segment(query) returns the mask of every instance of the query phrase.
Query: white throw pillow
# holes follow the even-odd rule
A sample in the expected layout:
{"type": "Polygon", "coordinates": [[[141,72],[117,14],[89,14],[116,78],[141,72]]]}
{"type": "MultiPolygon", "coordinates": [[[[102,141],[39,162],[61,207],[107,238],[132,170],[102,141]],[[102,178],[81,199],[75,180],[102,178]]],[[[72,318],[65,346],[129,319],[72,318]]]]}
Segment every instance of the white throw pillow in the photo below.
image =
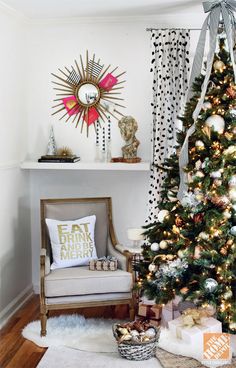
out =
{"type": "Polygon", "coordinates": [[[71,267],[81,265],[88,265],[91,259],[97,258],[96,247],[95,249],[94,232],[96,219],[95,215],[90,216],[72,221],[62,221],[51,219],[47,219],[45,220],[48,227],[52,250],[53,262],[51,265],[51,269],[71,267]]]}

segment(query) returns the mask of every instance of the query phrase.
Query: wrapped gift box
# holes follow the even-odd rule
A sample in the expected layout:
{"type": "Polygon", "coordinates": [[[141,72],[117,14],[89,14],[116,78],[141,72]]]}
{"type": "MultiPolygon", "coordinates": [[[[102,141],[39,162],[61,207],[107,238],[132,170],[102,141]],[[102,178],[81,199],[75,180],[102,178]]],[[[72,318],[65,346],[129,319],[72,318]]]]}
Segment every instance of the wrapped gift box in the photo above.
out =
{"type": "Polygon", "coordinates": [[[162,321],[161,323],[163,327],[168,327],[168,322],[177,318],[180,316],[180,313],[178,309],[178,304],[180,300],[179,296],[178,298],[177,296],[174,300],[166,304],[162,309],[162,321]]]}
{"type": "Polygon", "coordinates": [[[117,259],[114,257],[109,256],[107,257],[103,257],[98,259],[90,260],[89,263],[89,270],[106,271],[113,271],[117,270],[117,259]]]}
{"type": "Polygon", "coordinates": [[[221,333],[222,331],[222,326],[221,322],[220,322],[214,318],[210,317],[206,318],[202,318],[201,323],[202,324],[194,325],[193,327],[189,327],[183,326],[183,322],[182,317],[179,317],[169,322],[168,321],[168,325],[169,329],[173,336],[183,340],[184,342],[192,344],[196,344],[199,339],[200,344],[203,338],[203,333],[221,333]]]}
{"type": "Polygon", "coordinates": [[[148,319],[161,319],[161,315],[162,307],[159,305],[155,304],[151,305],[152,304],[146,304],[140,303],[139,305],[138,312],[138,316],[147,318],[148,319]]]}

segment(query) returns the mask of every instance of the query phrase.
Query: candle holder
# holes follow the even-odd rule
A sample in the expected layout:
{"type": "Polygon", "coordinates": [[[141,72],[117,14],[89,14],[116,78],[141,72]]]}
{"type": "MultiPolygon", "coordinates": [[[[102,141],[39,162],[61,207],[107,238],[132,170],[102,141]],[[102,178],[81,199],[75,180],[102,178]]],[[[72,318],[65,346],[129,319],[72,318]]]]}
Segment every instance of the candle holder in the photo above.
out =
{"type": "Polygon", "coordinates": [[[141,243],[144,239],[144,234],[143,236],[144,229],[142,228],[130,228],[127,230],[127,234],[129,241],[130,239],[132,243],[132,247],[135,249],[140,250],[141,246],[141,243]]]}

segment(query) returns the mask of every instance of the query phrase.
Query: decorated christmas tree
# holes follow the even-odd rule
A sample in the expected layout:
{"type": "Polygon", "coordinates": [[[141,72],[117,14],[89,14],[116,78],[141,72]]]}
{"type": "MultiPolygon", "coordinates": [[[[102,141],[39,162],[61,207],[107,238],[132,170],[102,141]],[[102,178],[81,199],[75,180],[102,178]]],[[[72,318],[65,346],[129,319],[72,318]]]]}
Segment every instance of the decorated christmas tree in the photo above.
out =
{"type": "Polygon", "coordinates": [[[201,75],[195,79],[192,88],[194,93],[186,105],[184,115],[181,119],[183,123],[183,131],[178,134],[177,154],[172,155],[160,169],[166,171],[166,175],[159,205],[158,221],[144,227],[147,241],[143,246],[143,260],[138,265],[139,277],[137,285],[148,298],[154,300],[158,304],[165,304],[173,299],[178,295],[184,300],[192,301],[196,306],[209,307],[216,311],[216,316],[222,323],[224,331],[236,334],[236,89],[230,55],[226,49],[226,44],[224,38],[219,38],[219,44],[214,59],[209,82],[203,105],[195,123],[196,128],[194,133],[188,138],[188,148],[189,162],[185,168],[188,178],[188,189],[180,203],[177,197],[179,185],[179,160],[178,153],[184,142],[187,131],[193,123],[192,115],[200,97],[202,85],[205,77],[201,75]]]}

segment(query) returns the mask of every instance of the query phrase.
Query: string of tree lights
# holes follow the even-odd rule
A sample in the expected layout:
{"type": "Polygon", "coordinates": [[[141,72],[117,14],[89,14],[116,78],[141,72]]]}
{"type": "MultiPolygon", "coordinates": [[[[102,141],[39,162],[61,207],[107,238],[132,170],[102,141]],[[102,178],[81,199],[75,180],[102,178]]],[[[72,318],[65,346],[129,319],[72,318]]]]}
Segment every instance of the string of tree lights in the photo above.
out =
{"type": "Polygon", "coordinates": [[[158,169],[166,171],[166,175],[159,205],[158,222],[144,226],[147,241],[143,247],[143,259],[136,266],[139,275],[137,286],[148,298],[153,299],[159,304],[164,304],[174,299],[177,294],[184,300],[192,301],[197,306],[207,306],[216,311],[216,316],[222,323],[224,331],[236,334],[236,183],[236,88],[230,57],[223,38],[219,38],[219,48],[215,56],[210,79],[204,103],[196,122],[196,130],[189,139],[189,163],[185,169],[188,175],[188,190],[180,204],[177,198],[179,178],[178,152],[184,141],[186,132],[193,123],[192,115],[201,94],[201,87],[205,76],[200,75],[193,84],[194,95],[186,105],[182,119],[184,131],[178,133],[178,140],[177,153],[166,159],[164,166],[158,169]]]}

